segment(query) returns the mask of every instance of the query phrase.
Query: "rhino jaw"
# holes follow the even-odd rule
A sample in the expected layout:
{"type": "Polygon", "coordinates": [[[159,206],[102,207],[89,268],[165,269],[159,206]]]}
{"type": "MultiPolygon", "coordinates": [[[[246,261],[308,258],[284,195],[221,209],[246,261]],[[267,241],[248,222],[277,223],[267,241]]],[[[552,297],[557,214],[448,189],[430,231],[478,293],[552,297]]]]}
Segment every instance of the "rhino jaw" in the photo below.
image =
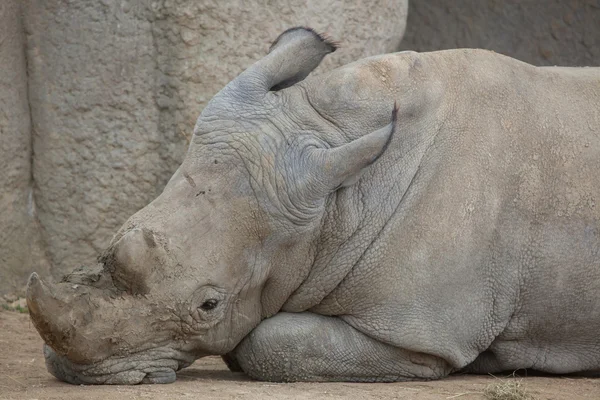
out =
{"type": "Polygon", "coordinates": [[[79,364],[71,362],[65,357],[58,354],[48,345],[44,345],[44,354],[48,371],[59,380],[73,384],[109,384],[130,385],[147,383],[152,384],[165,384],[174,382],[176,378],[176,371],[191,365],[196,358],[190,355],[167,348],[158,348],[147,352],[131,355],[125,358],[111,358],[96,364],[79,364]]]}

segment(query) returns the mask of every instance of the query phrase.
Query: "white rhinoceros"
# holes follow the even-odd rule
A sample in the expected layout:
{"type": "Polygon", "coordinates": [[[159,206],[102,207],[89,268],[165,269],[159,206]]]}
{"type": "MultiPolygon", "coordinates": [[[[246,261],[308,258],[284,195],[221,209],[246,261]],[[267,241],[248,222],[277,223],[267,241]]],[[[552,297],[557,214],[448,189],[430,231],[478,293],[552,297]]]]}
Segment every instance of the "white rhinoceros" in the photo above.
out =
{"type": "Polygon", "coordinates": [[[257,379],[280,381],[388,381],[441,378],[455,371],[484,373],[526,368],[552,373],[599,373],[600,365],[600,68],[538,68],[486,50],[453,50],[422,54],[407,52],[367,58],[314,78],[304,79],[335,46],[310,29],[298,28],[283,32],[267,55],[226,86],[201,114],[185,160],[158,198],[130,218],[116,235],[97,267],[77,270],[57,285],[42,282],[35,273],[30,279],[27,296],[33,322],[44,339],[48,369],[58,378],[73,383],[117,383],[172,382],[177,370],[206,355],[225,355],[229,363],[257,379]]]}

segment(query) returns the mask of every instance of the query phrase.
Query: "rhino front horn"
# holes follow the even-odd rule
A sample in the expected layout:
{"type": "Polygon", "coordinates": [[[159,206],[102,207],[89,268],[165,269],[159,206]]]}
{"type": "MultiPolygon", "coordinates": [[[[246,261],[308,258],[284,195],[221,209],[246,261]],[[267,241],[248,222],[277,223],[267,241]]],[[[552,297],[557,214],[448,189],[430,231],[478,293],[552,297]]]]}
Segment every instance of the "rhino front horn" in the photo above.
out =
{"type": "Polygon", "coordinates": [[[69,342],[66,340],[70,335],[71,327],[64,318],[66,303],[58,299],[52,286],[44,282],[37,273],[33,272],[28,280],[27,289],[27,303],[31,318],[34,325],[46,343],[58,352],[65,351],[60,347],[69,342]]]}

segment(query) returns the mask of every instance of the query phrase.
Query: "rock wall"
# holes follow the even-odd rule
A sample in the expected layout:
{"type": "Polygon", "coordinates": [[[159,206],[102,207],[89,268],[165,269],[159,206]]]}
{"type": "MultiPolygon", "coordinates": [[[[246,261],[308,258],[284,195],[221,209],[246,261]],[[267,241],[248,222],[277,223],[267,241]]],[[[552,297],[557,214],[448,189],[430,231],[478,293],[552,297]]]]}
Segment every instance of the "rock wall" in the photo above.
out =
{"type": "Polygon", "coordinates": [[[600,66],[600,0],[466,0],[456,1],[434,0],[410,0],[406,34],[401,45],[402,50],[430,51],[453,48],[484,48],[496,51],[535,65],[600,66]]]}
{"type": "Polygon", "coordinates": [[[209,99],[240,71],[265,54],[271,41],[285,28],[305,24],[341,40],[342,48],[327,59],[320,71],[366,56],[402,49],[426,51],[458,47],[479,47],[491,49],[537,65],[600,65],[600,0],[561,1],[469,0],[450,2],[439,0],[412,0],[408,12],[408,30],[401,45],[407,14],[407,0],[375,0],[367,3],[338,0],[237,0],[216,2],[205,0],[1,0],[0,13],[0,295],[21,290],[31,270],[57,278],[82,263],[92,263],[116,230],[130,215],[153,199],[182,160],[196,119],[209,99]]]}
{"type": "Polygon", "coordinates": [[[20,4],[20,0],[1,0],[0,5],[0,295],[17,292],[22,287],[28,276],[34,270],[39,270],[43,273],[48,273],[48,266],[41,251],[40,233],[35,216],[35,204],[33,200],[31,161],[31,126],[27,90],[27,80],[25,50],[25,35],[23,31],[20,4]]]}
{"type": "MultiPolygon", "coordinates": [[[[11,75],[0,73],[1,80],[16,93],[5,100],[11,103],[9,139],[2,130],[2,153],[19,155],[4,168],[14,175],[11,182],[0,182],[0,188],[11,188],[12,197],[1,202],[14,204],[22,215],[12,212],[10,231],[29,232],[21,227],[30,216],[26,207],[37,206],[41,234],[51,266],[51,275],[56,278],[82,264],[93,263],[117,229],[129,216],[156,197],[183,158],[196,119],[209,99],[243,69],[264,55],[273,39],[287,27],[307,25],[341,40],[342,48],[332,55],[321,68],[331,68],[365,56],[393,51],[397,48],[404,32],[407,9],[407,0],[376,0],[365,4],[340,0],[253,0],[249,1],[169,0],[9,0],[13,14],[20,2],[24,19],[24,30],[13,22],[14,15],[2,16],[11,23],[0,25],[2,29],[10,29],[16,39],[13,47],[2,46],[2,52],[11,50],[0,62],[10,62],[11,75]],[[28,64],[29,104],[27,100],[24,48],[28,64]]],[[[15,254],[27,254],[27,245],[16,236],[6,233],[12,242],[3,242],[0,257],[12,255],[1,260],[0,269],[22,285],[31,269],[31,261],[15,254]]]]}

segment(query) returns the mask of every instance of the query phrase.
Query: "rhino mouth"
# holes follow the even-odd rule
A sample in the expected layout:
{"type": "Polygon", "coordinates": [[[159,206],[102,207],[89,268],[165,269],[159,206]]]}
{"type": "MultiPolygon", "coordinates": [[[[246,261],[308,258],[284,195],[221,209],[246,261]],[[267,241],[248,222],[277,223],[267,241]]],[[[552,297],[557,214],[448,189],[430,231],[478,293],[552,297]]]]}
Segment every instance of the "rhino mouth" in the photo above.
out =
{"type": "Polygon", "coordinates": [[[92,364],[79,364],[71,362],[65,357],[58,354],[48,345],[44,344],[44,354],[48,371],[58,379],[71,384],[115,384],[123,385],[146,384],[162,384],[171,383],[176,380],[176,371],[191,365],[196,357],[168,348],[159,348],[119,358],[111,358],[92,364]]]}

